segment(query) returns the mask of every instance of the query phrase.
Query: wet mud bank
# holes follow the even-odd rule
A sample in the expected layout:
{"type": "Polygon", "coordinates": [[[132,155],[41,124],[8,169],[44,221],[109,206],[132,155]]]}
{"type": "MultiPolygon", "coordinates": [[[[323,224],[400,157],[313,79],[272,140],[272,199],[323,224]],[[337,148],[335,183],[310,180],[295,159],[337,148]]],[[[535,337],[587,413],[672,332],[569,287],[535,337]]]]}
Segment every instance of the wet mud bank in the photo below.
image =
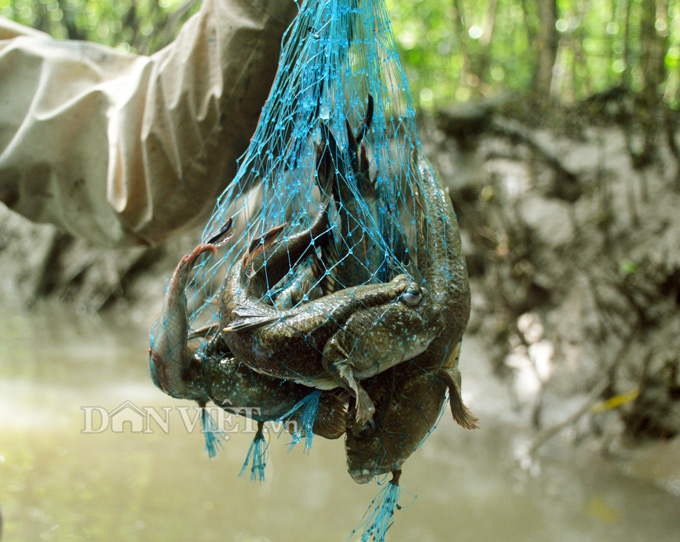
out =
{"type": "MultiPolygon", "coordinates": [[[[677,151],[679,132],[659,134],[653,158],[642,164],[632,151],[636,136],[615,121],[592,122],[586,110],[542,118],[519,113],[522,106],[507,102],[500,104],[476,104],[441,110],[422,132],[426,153],[449,187],[461,227],[473,294],[473,311],[468,333],[485,353],[479,362],[489,366],[498,389],[507,394],[516,414],[535,435],[526,450],[530,457],[550,448],[555,436],[566,436],[574,447],[586,441],[611,458],[626,459],[625,468],[680,495],[675,478],[680,468],[671,458],[680,438],[680,222],[680,182],[677,151]],[[646,472],[642,458],[661,457],[663,474],[646,472]]],[[[94,247],[46,225],[35,225],[0,207],[0,295],[6,306],[28,307],[50,303],[71,305],[79,315],[100,314],[139,324],[142,334],[161,305],[165,282],[180,257],[192,249],[201,234],[198,230],[157,248],[109,249],[94,247]]]]}
{"type": "Polygon", "coordinates": [[[631,450],[655,443],[659,451],[676,449],[680,430],[680,261],[680,166],[678,152],[679,130],[661,131],[656,135],[653,156],[643,161],[635,151],[640,138],[621,111],[630,105],[623,102],[601,105],[596,115],[590,103],[541,117],[512,102],[467,106],[441,111],[427,138],[429,153],[449,185],[461,226],[473,293],[473,317],[468,332],[484,343],[494,372],[505,384],[516,408],[538,432],[531,451],[535,451],[556,434],[570,433],[573,441],[595,440],[605,455],[630,458],[631,450]]]}

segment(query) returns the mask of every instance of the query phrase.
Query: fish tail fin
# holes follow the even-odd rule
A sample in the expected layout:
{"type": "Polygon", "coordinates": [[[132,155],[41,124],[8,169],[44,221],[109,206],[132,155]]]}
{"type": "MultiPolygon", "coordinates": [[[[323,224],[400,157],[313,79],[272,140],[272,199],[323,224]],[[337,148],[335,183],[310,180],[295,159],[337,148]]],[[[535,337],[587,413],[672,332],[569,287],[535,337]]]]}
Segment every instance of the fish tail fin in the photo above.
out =
{"type": "Polygon", "coordinates": [[[460,384],[460,371],[452,367],[450,368],[442,368],[438,373],[445,381],[449,391],[449,398],[450,406],[453,418],[460,426],[466,429],[477,429],[478,425],[475,423],[479,420],[474,416],[463,402],[460,384]]]}

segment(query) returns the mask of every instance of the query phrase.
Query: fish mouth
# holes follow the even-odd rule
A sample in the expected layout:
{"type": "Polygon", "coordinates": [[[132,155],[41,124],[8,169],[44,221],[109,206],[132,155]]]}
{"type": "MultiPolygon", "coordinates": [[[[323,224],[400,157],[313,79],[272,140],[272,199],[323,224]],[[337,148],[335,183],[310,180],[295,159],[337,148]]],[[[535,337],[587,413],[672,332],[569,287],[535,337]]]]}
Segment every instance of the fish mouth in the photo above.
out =
{"type": "Polygon", "coordinates": [[[356,483],[363,484],[367,483],[373,479],[374,475],[372,472],[365,468],[359,469],[350,470],[349,473],[356,483]]]}

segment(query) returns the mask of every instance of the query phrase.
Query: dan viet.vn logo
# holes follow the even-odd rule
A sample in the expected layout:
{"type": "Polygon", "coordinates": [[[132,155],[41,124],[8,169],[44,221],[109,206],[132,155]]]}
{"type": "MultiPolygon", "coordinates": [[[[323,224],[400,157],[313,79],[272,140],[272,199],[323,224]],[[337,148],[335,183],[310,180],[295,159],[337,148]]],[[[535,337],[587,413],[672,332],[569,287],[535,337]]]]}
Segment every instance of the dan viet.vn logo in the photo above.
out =
{"type": "MultiPolygon", "coordinates": [[[[172,430],[182,430],[188,433],[205,431],[202,421],[203,409],[198,406],[165,406],[161,407],[139,406],[127,400],[111,410],[101,406],[82,406],[84,420],[82,434],[99,434],[108,431],[115,433],[135,433],[150,434],[158,432],[168,433],[172,430]]],[[[244,408],[230,406],[228,411],[218,407],[206,407],[213,422],[212,431],[218,431],[225,439],[229,439],[229,433],[257,433],[257,423],[253,418],[259,414],[260,409],[255,407],[244,408]]],[[[268,432],[280,433],[293,422],[268,422],[268,432]]]]}

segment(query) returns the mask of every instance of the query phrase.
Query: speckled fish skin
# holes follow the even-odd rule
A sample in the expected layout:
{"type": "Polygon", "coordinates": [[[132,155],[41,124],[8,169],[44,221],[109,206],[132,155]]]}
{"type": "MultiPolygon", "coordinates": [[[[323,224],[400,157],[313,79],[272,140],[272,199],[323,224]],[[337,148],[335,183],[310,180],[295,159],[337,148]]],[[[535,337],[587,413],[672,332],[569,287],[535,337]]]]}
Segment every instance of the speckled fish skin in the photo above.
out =
{"type": "Polygon", "coordinates": [[[385,474],[399,468],[419,445],[438,419],[445,397],[446,387],[441,379],[435,378],[414,364],[409,364],[406,368],[396,367],[365,384],[367,390],[376,404],[376,412],[372,421],[364,427],[349,421],[345,444],[349,473],[357,483],[367,483],[376,475],[385,474]]]}
{"type": "Polygon", "coordinates": [[[191,355],[188,343],[188,322],[185,290],[189,275],[198,257],[205,252],[209,251],[216,255],[217,248],[211,244],[200,244],[189,255],[185,255],[177,265],[167,286],[166,292],[161,313],[154,321],[151,326],[152,334],[152,343],[149,352],[150,356],[149,371],[152,380],[156,386],[169,395],[177,398],[186,397],[187,390],[183,376],[190,362],[191,355]]]}
{"type": "Polygon", "coordinates": [[[467,429],[476,428],[476,420],[463,403],[460,389],[461,377],[458,368],[458,356],[461,339],[469,318],[470,304],[469,284],[461,248],[457,222],[450,199],[440,181],[424,158],[420,155],[418,167],[422,182],[419,250],[417,260],[419,268],[443,312],[445,323],[444,331],[432,341],[427,350],[410,361],[367,381],[365,385],[375,404],[376,413],[371,425],[363,426],[350,420],[348,424],[345,444],[350,475],[359,483],[366,483],[376,475],[387,473],[400,467],[430,432],[437,420],[448,390],[452,415],[457,423],[467,429]]]}
{"type": "Polygon", "coordinates": [[[432,351],[438,350],[436,357],[442,362],[461,340],[469,319],[470,311],[470,294],[468,277],[462,249],[458,224],[451,200],[441,181],[423,155],[418,153],[418,172],[422,181],[419,185],[420,215],[420,239],[418,244],[417,265],[436,301],[443,311],[446,329],[433,344],[432,351]]]}
{"type": "Polygon", "coordinates": [[[376,406],[376,413],[370,425],[362,426],[349,419],[347,424],[345,445],[349,473],[357,483],[366,483],[375,476],[388,473],[400,467],[420,445],[438,421],[448,391],[455,420],[466,429],[476,428],[476,419],[469,412],[463,403],[460,394],[460,374],[457,368],[458,360],[458,348],[450,353],[448,358],[436,368],[427,369],[417,362],[424,362],[427,352],[410,362],[392,369],[364,383],[376,406]]]}
{"type": "Polygon", "coordinates": [[[322,297],[336,291],[335,278],[325,272],[330,266],[328,262],[334,257],[330,255],[332,251],[329,243],[324,240],[321,244],[321,255],[320,259],[314,251],[301,262],[294,266],[292,275],[289,280],[284,283],[282,289],[276,292],[274,297],[273,306],[282,311],[288,310],[304,302],[322,297]]]}
{"type": "Polygon", "coordinates": [[[225,281],[221,314],[224,341],[237,358],[258,372],[323,389],[330,389],[340,386],[350,391],[357,400],[356,417],[364,422],[373,415],[373,404],[357,380],[373,375],[424,351],[441,329],[441,311],[430,300],[430,294],[405,275],[399,275],[388,283],[365,285],[339,291],[282,313],[262,301],[270,285],[274,285],[288,270],[289,262],[298,260],[308,250],[305,245],[324,231],[325,224],[320,217],[310,229],[268,247],[265,243],[260,250],[233,266],[225,281]]]}
{"type": "MultiPolygon", "coordinates": [[[[236,414],[243,415],[260,422],[276,421],[282,418],[299,402],[312,392],[310,388],[288,381],[279,380],[256,372],[240,362],[222,345],[213,341],[197,355],[193,357],[184,377],[187,389],[193,400],[201,396],[228,411],[236,414]]],[[[336,439],[344,434],[346,409],[344,400],[330,392],[323,392],[320,397],[313,427],[313,433],[328,439],[336,439]]],[[[296,420],[296,413],[289,419],[296,420]]]]}
{"type": "MultiPolygon", "coordinates": [[[[301,400],[310,393],[309,388],[290,382],[286,382],[257,373],[236,360],[217,336],[199,350],[200,342],[190,338],[185,293],[189,275],[198,256],[206,251],[215,252],[216,246],[209,244],[199,246],[180,260],[168,284],[161,314],[152,325],[155,333],[150,356],[150,374],[155,384],[166,393],[176,398],[191,399],[204,404],[210,400],[226,409],[233,407],[246,408],[244,412],[257,421],[277,420],[288,412],[301,400]]],[[[320,397],[313,432],[326,438],[338,438],[344,433],[345,413],[344,401],[331,393],[325,393],[320,397]]]]}

